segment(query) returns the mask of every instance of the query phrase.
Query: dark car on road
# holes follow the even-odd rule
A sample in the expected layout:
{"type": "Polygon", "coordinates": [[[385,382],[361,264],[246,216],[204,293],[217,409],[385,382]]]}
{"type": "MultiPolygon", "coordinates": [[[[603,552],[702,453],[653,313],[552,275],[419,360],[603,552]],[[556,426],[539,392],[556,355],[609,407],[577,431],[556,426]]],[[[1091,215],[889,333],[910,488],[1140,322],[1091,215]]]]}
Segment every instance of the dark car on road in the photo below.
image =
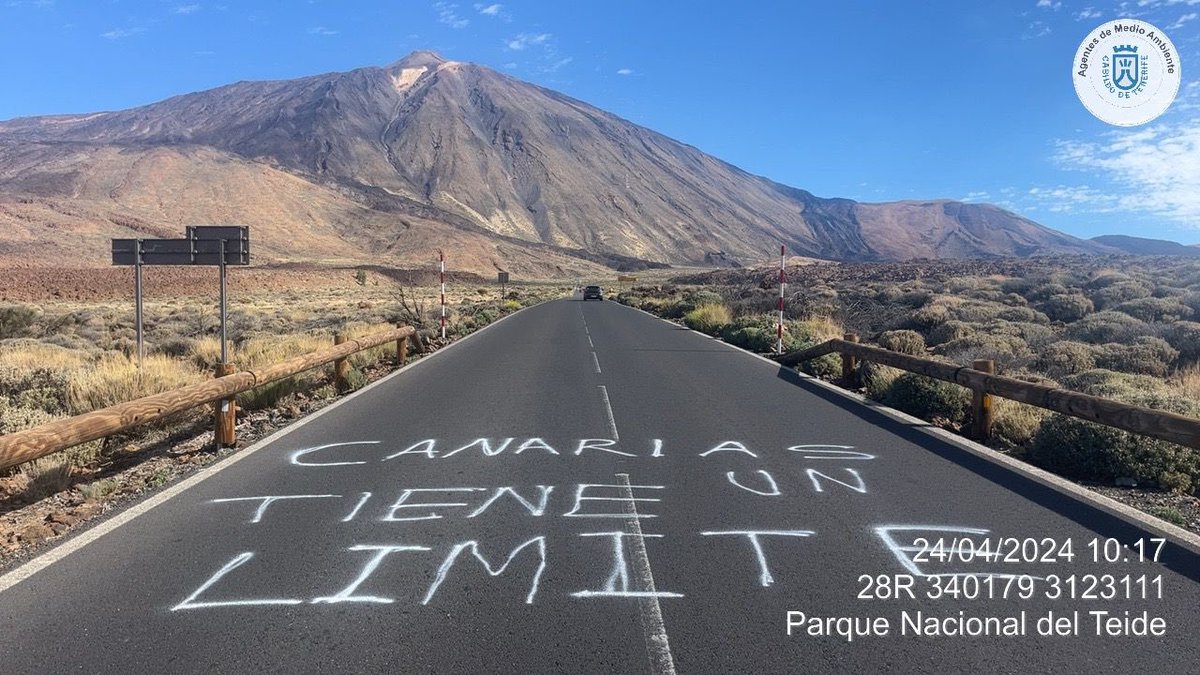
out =
{"type": "Polygon", "coordinates": [[[583,295],[583,300],[585,301],[590,299],[603,300],[602,290],[600,286],[594,285],[589,285],[584,288],[583,295]]]}

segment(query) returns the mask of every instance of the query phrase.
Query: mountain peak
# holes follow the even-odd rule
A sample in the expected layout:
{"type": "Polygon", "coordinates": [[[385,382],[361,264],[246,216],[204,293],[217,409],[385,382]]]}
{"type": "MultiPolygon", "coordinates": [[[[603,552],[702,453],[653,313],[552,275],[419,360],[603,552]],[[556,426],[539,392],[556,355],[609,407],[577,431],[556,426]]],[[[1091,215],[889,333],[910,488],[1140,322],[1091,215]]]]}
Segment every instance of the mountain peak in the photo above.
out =
{"type": "Polygon", "coordinates": [[[410,68],[426,66],[435,67],[448,62],[443,57],[434,51],[430,50],[416,50],[392,64],[392,68],[410,68]]]}

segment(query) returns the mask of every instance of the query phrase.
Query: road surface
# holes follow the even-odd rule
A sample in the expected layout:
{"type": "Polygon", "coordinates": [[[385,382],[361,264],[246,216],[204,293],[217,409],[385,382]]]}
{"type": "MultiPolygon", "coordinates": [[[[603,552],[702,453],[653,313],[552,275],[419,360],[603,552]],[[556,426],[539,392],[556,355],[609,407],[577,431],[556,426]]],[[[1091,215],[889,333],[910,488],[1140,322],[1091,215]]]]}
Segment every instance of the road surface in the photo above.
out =
{"type": "Polygon", "coordinates": [[[1194,553],[1170,543],[1160,549],[1148,533],[735,349],[612,302],[560,300],[524,310],[296,427],[84,546],[0,592],[0,672],[651,672],[1191,672],[1200,659],[1200,566],[1194,553]],[[1109,630],[1163,632],[1149,636],[1111,635],[1109,630]]]}

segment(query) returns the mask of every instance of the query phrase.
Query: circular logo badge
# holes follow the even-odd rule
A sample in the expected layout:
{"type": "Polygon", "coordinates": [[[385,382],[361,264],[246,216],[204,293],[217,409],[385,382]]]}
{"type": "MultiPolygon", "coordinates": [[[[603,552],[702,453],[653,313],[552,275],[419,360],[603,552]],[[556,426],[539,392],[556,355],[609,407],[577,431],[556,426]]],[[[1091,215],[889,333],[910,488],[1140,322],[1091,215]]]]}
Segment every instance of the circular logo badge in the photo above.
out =
{"type": "Polygon", "coordinates": [[[1173,44],[1161,30],[1146,22],[1132,19],[1120,19],[1105,23],[1091,32],[1078,48],[1073,65],[1073,80],[1077,96],[1090,113],[1102,121],[1116,126],[1137,126],[1151,121],[1165,112],[1175,99],[1181,82],[1181,72],[1178,52],[1173,44]]]}

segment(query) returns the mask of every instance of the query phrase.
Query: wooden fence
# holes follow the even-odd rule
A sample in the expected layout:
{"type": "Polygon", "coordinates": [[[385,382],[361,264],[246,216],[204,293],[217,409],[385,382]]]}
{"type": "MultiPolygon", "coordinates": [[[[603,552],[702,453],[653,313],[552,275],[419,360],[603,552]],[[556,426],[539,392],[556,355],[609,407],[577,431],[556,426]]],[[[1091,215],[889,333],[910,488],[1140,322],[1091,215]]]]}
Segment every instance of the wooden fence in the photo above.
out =
{"type": "Polygon", "coordinates": [[[972,367],[965,367],[861,344],[857,335],[849,334],[843,339],[834,339],[813,347],[776,357],[780,365],[791,366],[832,353],[842,354],[843,380],[853,385],[858,360],[869,361],[929,377],[958,384],[973,391],[972,436],[984,441],[990,434],[992,421],[990,396],[998,396],[1100,424],[1200,450],[1200,420],[1177,414],[1129,404],[1059,388],[996,375],[992,361],[975,361],[972,367]]]}
{"type": "Polygon", "coordinates": [[[416,339],[414,327],[403,326],[362,338],[348,340],[343,336],[338,336],[333,347],[297,357],[266,367],[238,372],[229,364],[218,365],[214,379],[123,403],[73,417],[55,421],[0,437],[0,470],[117,433],[123,432],[205,404],[215,403],[215,439],[219,446],[233,446],[236,442],[234,427],[236,412],[235,396],[259,386],[281,380],[333,362],[335,385],[340,392],[347,389],[348,357],[358,352],[392,342],[396,342],[397,366],[406,362],[408,339],[416,339]]]}

